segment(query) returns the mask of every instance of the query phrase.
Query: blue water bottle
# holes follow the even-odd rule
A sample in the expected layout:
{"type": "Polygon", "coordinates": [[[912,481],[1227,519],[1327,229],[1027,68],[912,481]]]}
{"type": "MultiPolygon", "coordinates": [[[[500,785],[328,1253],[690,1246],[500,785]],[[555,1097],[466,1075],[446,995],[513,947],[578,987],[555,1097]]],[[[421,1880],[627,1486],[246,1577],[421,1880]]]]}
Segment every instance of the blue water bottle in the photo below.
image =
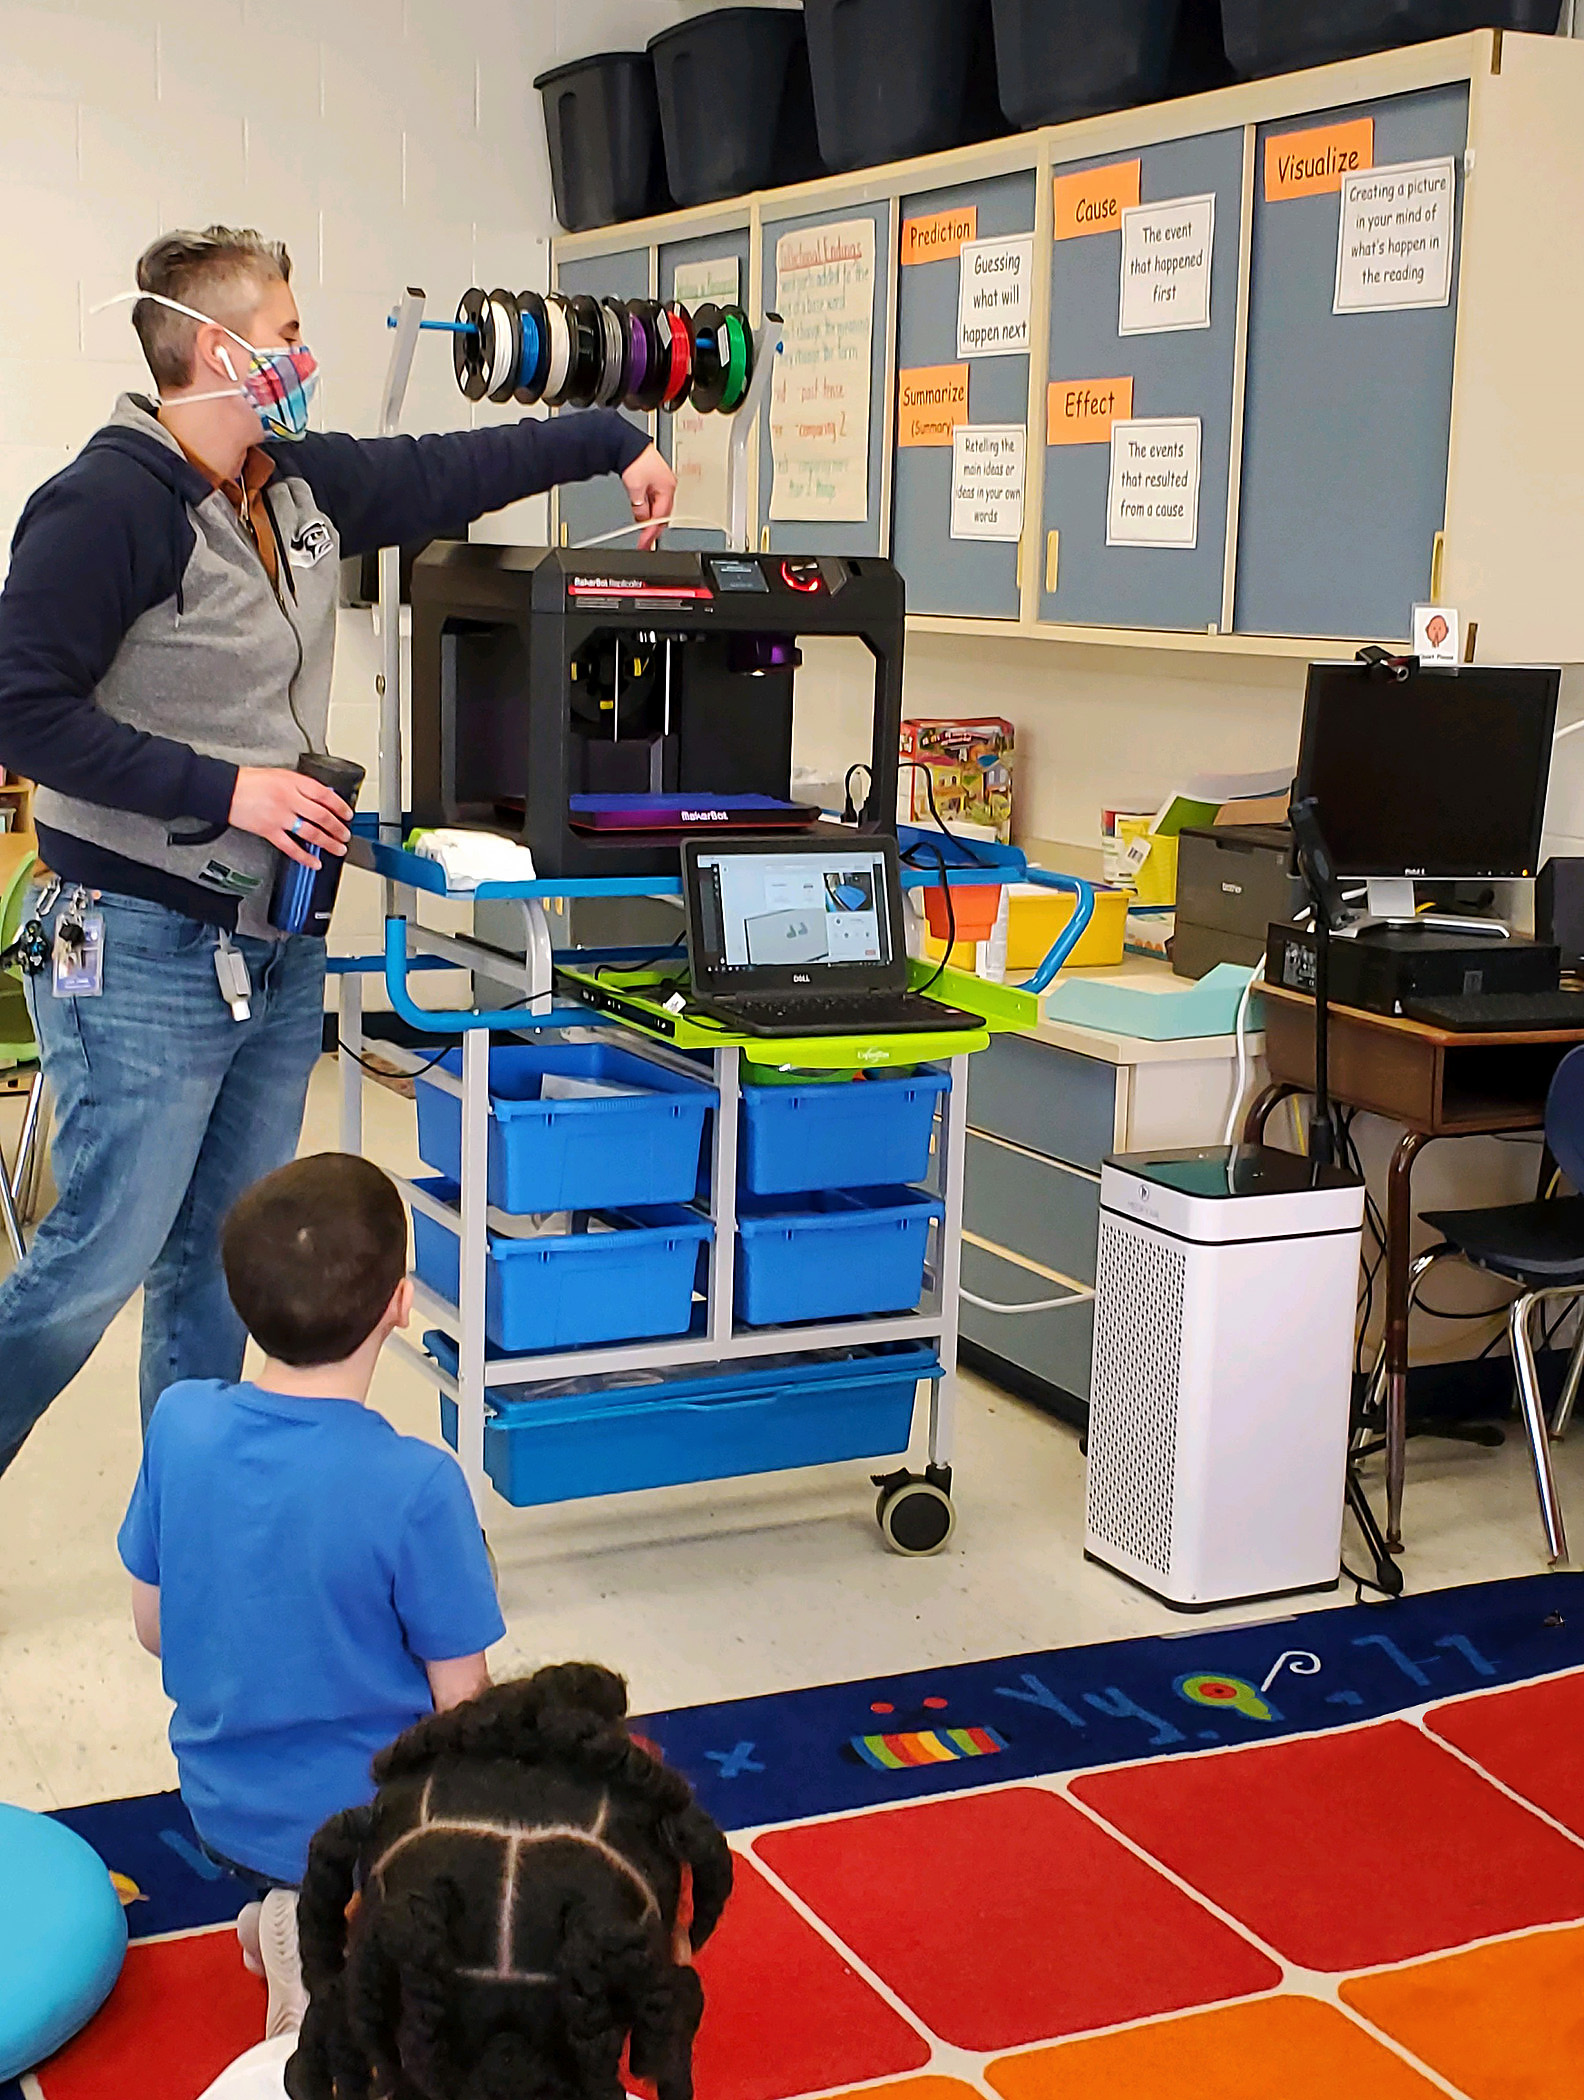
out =
{"type": "MultiPolygon", "coordinates": [[[[269,913],[269,924],[283,933],[304,933],[321,940],[327,936],[344,864],[342,855],[318,853],[312,867],[279,853],[269,913]]],[[[331,788],[349,807],[354,807],[366,772],[362,766],[343,758],[310,752],[299,757],[296,770],[331,788]]]]}

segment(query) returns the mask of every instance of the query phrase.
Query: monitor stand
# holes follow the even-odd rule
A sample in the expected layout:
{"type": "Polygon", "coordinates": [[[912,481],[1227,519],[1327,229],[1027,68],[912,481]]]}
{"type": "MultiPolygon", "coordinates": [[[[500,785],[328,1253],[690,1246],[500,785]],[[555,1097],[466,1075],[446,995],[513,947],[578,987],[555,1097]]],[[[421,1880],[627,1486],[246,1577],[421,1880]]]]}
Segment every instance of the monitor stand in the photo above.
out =
{"type": "Polygon", "coordinates": [[[1369,878],[1365,910],[1337,932],[1341,938],[1354,937],[1372,927],[1416,928],[1496,939],[1509,939],[1511,930],[1502,922],[1489,919],[1436,913],[1416,912],[1413,878],[1369,878]]]}

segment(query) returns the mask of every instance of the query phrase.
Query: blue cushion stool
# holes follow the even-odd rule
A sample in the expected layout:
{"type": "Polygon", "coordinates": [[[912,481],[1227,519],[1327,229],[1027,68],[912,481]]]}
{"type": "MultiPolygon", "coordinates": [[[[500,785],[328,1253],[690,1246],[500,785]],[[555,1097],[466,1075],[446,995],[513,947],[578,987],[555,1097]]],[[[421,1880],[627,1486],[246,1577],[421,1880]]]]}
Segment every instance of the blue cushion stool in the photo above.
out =
{"type": "Polygon", "coordinates": [[[81,2029],[106,2000],[122,1969],[128,1937],[124,1910],[103,1860],[82,1837],[46,1816],[0,1802],[0,2082],[16,2077],[53,2053],[81,2029]]]}

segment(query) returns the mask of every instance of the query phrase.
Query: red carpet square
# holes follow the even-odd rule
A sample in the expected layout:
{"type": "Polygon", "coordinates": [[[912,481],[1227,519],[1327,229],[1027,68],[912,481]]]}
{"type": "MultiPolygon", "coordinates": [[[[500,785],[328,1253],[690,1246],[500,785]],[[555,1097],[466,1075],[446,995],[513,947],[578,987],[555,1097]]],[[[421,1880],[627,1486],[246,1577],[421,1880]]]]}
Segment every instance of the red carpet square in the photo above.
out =
{"type": "Polygon", "coordinates": [[[739,1854],[735,1889],[720,1926],[698,1961],[708,2002],[695,2051],[695,2081],[702,2100],[776,2100],[919,2070],[929,2061],[930,2047],[739,1854]]]}
{"type": "Polygon", "coordinates": [[[1272,1963],[1053,1793],[1019,1788],[787,1830],[757,1839],[755,1850],[941,2038],[973,2051],[997,2050],[1268,1989],[1280,1979],[1272,1963]]]}
{"type": "Polygon", "coordinates": [[[987,2080],[1007,2100],[1277,2100],[1344,2100],[1351,2094],[1372,2100],[1434,2100],[1439,2089],[1332,2006],[1302,1995],[1283,1995],[1061,2045],[990,2065],[987,2080]]]}
{"type": "Polygon", "coordinates": [[[1574,2100],[1584,2088],[1584,1932],[1576,1929],[1534,1934],[1403,1969],[1355,1979],[1340,1986],[1344,2000],[1473,2100],[1574,2100]]]}
{"type": "Polygon", "coordinates": [[[1428,1729],[1469,1756],[1506,1785],[1584,1837],[1584,1674],[1576,1674],[1438,1707],[1426,1719],[1428,1729]]]}
{"type": "Polygon", "coordinates": [[[1584,1852],[1403,1722],[1077,1778],[1073,1793],[1293,1961],[1318,1970],[1337,1971],[1391,1963],[1530,1926],[1584,1917],[1584,1852]]]}
{"type": "Polygon", "coordinates": [[[45,2100],[195,2100],[229,2062],[264,2038],[266,1987],[244,1969],[234,1929],[224,1927],[178,1938],[132,1945],[114,1992],[89,2026],[36,2073],[45,2100]]]}

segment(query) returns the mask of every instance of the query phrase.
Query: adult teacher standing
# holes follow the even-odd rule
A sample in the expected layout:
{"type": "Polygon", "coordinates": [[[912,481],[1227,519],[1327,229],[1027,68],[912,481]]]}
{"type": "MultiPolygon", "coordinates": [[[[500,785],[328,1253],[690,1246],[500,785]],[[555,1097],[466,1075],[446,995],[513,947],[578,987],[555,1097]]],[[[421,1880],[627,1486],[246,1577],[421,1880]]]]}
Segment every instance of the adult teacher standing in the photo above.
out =
{"type": "Polygon", "coordinates": [[[28,980],[29,1001],[54,1108],[55,1204],[0,1292],[0,1473],[137,1287],[144,1289],[140,1390],[144,1423],[161,1391],[176,1379],[240,1377],[245,1337],[225,1290],[218,1257],[219,1223],[240,1191],[293,1155],[322,1030],[324,942],[271,930],[267,913],[275,854],[345,853],[352,810],[329,789],[294,769],[302,753],[325,750],[341,556],[451,533],[523,496],[609,471],[621,475],[649,546],[673,507],[675,481],[653,444],[613,411],[433,436],[365,441],[307,430],[316,365],[304,342],[285,249],[250,232],[217,227],[162,237],[140,259],[133,321],[157,390],[154,400],[127,394],[74,462],[35,493],[21,515],[0,607],[0,763],[35,780],[40,857],[61,881],[44,932],[100,914],[103,941],[28,980]],[[241,957],[251,983],[247,1019],[237,1020],[221,988],[241,957]]]}

